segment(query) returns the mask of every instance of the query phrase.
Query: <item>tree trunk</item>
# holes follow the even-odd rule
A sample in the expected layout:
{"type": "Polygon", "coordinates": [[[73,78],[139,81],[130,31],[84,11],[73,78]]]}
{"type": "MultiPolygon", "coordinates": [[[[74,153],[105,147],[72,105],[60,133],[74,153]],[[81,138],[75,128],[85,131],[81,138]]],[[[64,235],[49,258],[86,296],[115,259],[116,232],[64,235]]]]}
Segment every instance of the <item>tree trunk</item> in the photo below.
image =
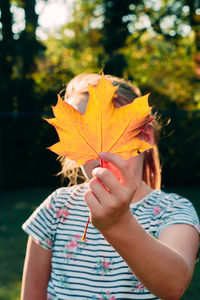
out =
{"type": "Polygon", "coordinates": [[[104,72],[112,74],[120,77],[123,76],[123,71],[126,66],[126,62],[123,54],[119,50],[125,45],[126,39],[129,33],[127,26],[129,21],[126,21],[122,18],[130,13],[129,6],[131,2],[130,0],[123,1],[119,0],[114,0],[112,1],[108,0],[104,0],[104,11],[105,9],[104,18],[103,34],[102,43],[108,58],[104,68],[104,72]]]}
{"type": "Polygon", "coordinates": [[[12,22],[12,16],[10,10],[10,1],[8,0],[0,0],[1,19],[2,29],[2,40],[0,43],[0,72],[1,80],[5,80],[5,81],[9,80],[10,77],[12,73],[13,55],[13,43],[12,22]]]}
{"type": "Polygon", "coordinates": [[[21,42],[21,51],[23,63],[23,67],[22,74],[25,79],[26,75],[33,72],[35,68],[35,56],[37,55],[39,42],[37,42],[36,37],[36,30],[38,23],[38,16],[35,11],[36,0],[23,0],[23,6],[25,13],[25,29],[22,33],[20,38],[21,42]]]}

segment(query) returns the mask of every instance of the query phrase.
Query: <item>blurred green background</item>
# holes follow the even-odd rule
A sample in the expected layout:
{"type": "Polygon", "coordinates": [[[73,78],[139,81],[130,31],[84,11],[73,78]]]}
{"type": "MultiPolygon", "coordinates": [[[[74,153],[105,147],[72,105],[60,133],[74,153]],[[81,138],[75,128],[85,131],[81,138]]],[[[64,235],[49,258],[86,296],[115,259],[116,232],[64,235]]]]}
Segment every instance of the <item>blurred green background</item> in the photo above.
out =
{"type": "MultiPolygon", "coordinates": [[[[19,299],[20,282],[25,248],[26,237],[21,230],[21,224],[50,191],[61,186],[60,177],[55,174],[61,169],[55,155],[45,148],[56,142],[58,138],[53,128],[42,119],[43,116],[51,116],[51,105],[56,105],[57,93],[64,89],[67,82],[75,75],[85,71],[110,74],[126,78],[140,87],[143,93],[150,93],[150,103],[157,112],[163,127],[160,142],[160,148],[162,167],[162,188],[176,191],[191,199],[200,215],[199,203],[200,161],[200,22],[200,0],[185,0],[180,1],[164,0],[112,0],[58,0],[0,0],[0,186],[2,191],[0,197],[2,212],[0,218],[0,300],[19,299]]],[[[198,299],[200,292],[200,284],[199,265],[197,264],[194,278],[190,288],[183,299],[187,300],[198,299]]]]}

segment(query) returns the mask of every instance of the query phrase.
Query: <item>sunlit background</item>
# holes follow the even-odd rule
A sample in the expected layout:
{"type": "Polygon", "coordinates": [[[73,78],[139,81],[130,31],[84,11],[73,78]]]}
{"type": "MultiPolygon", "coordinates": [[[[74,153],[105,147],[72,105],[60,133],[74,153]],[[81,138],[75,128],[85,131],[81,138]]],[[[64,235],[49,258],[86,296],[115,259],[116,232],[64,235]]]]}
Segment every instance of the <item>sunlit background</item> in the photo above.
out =
{"type": "MultiPolygon", "coordinates": [[[[38,0],[35,7],[36,12],[39,16],[38,21],[37,35],[39,39],[46,40],[49,34],[54,34],[56,31],[58,29],[65,24],[72,18],[73,12],[73,0],[67,0],[69,1],[61,0],[57,1],[53,0],[46,1],[38,0]]],[[[25,15],[24,10],[14,3],[11,7],[11,11],[14,18],[13,31],[17,37],[21,31],[25,29],[25,15]]],[[[171,16],[166,16],[162,21],[161,27],[165,29],[169,29],[172,36],[176,34],[173,28],[174,23],[176,20],[176,14],[171,16]]],[[[151,27],[151,23],[147,14],[140,17],[136,27],[132,25],[134,24],[130,24],[129,27],[130,32],[132,32],[143,27],[151,27]]],[[[159,11],[162,7],[162,0],[154,1],[150,0],[146,2],[146,7],[150,7],[156,11],[159,11]]],[[[191,27],[187,24],[179,24],[178,30],[183,36],[187,36],[191,31],[191,27]]],[[[185,5],[182,9],[186,15],[189,11],[189,6],[185,5]]],[[[196,14],[200,16],[200,8],[196,8],[196,14]]]]}
{"type": "MultiPolygon", "coordinates": [[[[72,10],[73,0],[65,1],[60,0],[59,2],[54,0],[46,2],[47,1],[37,0],[35,8],[36,12],[39,16],[38,21],[38,27],[36,32],[39,39],[43,40],[47,39],[49,34],[54,34],[54,32],[68,21],[72,16],[72,10]]],[[[14,23],[12,28],[16,38],[20,35],[18,34],[25,29],[25,16],[24,9],[20,7],[16,4],[12,4],[11,7],[11,11],[14,17],[14,23]]]]}

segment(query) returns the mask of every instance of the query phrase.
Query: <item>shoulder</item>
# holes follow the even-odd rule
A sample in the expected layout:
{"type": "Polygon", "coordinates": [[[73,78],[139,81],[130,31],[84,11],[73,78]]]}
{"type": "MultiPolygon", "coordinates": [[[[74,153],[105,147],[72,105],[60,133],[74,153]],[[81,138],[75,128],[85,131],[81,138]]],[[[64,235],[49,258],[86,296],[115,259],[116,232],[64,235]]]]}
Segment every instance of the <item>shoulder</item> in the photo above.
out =
{"type": "Polygon", "coordinates": [[[193,206],[192,202],[188,199],[178,194],[174,193],[168,193],[162,190],[158,190],[153,193],[152,192],[152,197],[150,194],[150,199],[154,201],[154,203],[155,203],[161,207],[170,209],[171,208],[178,208],[185,207],[185,208],[189,207],[193,207],[193,206]]]}
{"type": "Polygon", "coordinates": [[[158,191],[157,193],[158,197],[157,198],[156,203],[153,209],[154,220],[156,219],[158,222],[159,227],[158,230],[158,234],[164,229],[170,225],[177,224],[185,224],[192,225],[200,233],[199,218],[195,209],[191,201],[188,199],[182,196],[175,193],[167,193],[163,191],[158,191]]]}
{"type": "Polygon", "coordinates": [[[83,193],[88,187],[88,183],[82,183],[84,184],[79,184],[67,187],[62,187],[57,189],[55,192],[60,195],[60,194],[64,194],[62,193],[66,194],[66,193],[70,195],[74,193],[83,193]]]}
{"type": "Polygon", "coordinates": [[[51,194],[48,197],[44,202],[44,203],[47,202],[51,204],[52,206],[56,206],[56,207],[64,205],[68,201],[71,199],[74,200],[82,199],[85,192],[88,188],[88,184],[87,183],[83,183],[85,184],[76,185],[69,187],[62,187],[57,189],[51,194]]]}
{"type": "Polygon", "coordinates": [[[87,183],[83,183],[85,184],[76,185],[68,187],[62,187],[57,189],[53,192],[52,196],[57,199],[59,198],[61,199],[65,199],[72,196],[75,197],[81,197],[85,192],[88,188],[88,184],[87,183]]]}
{"type": "Polygon", "coordinates": [[[178,194],[174,193],[167,193],[161,190],[158,190],[151,194],[149,198],[149,202],[152,208],[153,217],[158,219],[173,220],[177,220],[182,221],[185,223],[187,219],[189,221],[194,224],[198,224],[199,223],[199,219],[195,208],[190,200],[178,194]]]}

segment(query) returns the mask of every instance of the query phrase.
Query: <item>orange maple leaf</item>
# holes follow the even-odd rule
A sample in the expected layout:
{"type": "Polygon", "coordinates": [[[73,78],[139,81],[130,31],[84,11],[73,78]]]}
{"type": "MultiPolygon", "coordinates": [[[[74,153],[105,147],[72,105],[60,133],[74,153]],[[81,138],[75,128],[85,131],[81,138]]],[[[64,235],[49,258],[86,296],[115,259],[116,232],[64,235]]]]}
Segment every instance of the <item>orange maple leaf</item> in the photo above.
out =
{"type": "Polygon", "coordinates": [[[98,159],[98,152],[110,152],[115,153],[126,159],[153,147],[139,138],[139,134],[146,124],[152,120],[151,114],[151,108],[148,104],[148,95],[136,98],[133,102],[119,108],[115,107],[113,99],[116,95],[118,87],[114,86],[103,74],[96,87],[89,84],[89,98],[85,114],[82,114],[72,106],[66,102],[58,95],[58,102],[53,108],[55,118],[49,119],[45,119],[56,128],[60,141],[49,148],[52,151],[59,155],[64,156],[76,161],[80,165],[85,163],[90,160],[98,159]]]}
{"type": "MultiPolygon", "coordinates": [[[[60,141],[49,148],[51,150],[57,154],[76,161],[79,165],[86,163],[88,160],[99,159],[98,152],[110,152],[118,154],[125,159],[138,154],[152,147],[152,146],[140,139],[139,135],[147,123],[151,122],[153,118],[150,116],[151,108],[148,104],[148,95],[136,98],[133,102],[119,108],[115,107],[113,99],[116,97],[118,87],[114,86],[103,74],[96,87],[89,84],[89,98],[85,114],[82,114],[72,106],[66,102],[58,95],[58,102],[53,108],[55,118],[50,119],[46,119],[49,123],[53,125],[57,131],[60,141]]],[[[108,163],[101,161],[101,166],[108,168],[118,177],[117,173],[108,163]]],[[[87,229],[90,220],[89,216],[82,240],[85,240],[87,229]]]]}

